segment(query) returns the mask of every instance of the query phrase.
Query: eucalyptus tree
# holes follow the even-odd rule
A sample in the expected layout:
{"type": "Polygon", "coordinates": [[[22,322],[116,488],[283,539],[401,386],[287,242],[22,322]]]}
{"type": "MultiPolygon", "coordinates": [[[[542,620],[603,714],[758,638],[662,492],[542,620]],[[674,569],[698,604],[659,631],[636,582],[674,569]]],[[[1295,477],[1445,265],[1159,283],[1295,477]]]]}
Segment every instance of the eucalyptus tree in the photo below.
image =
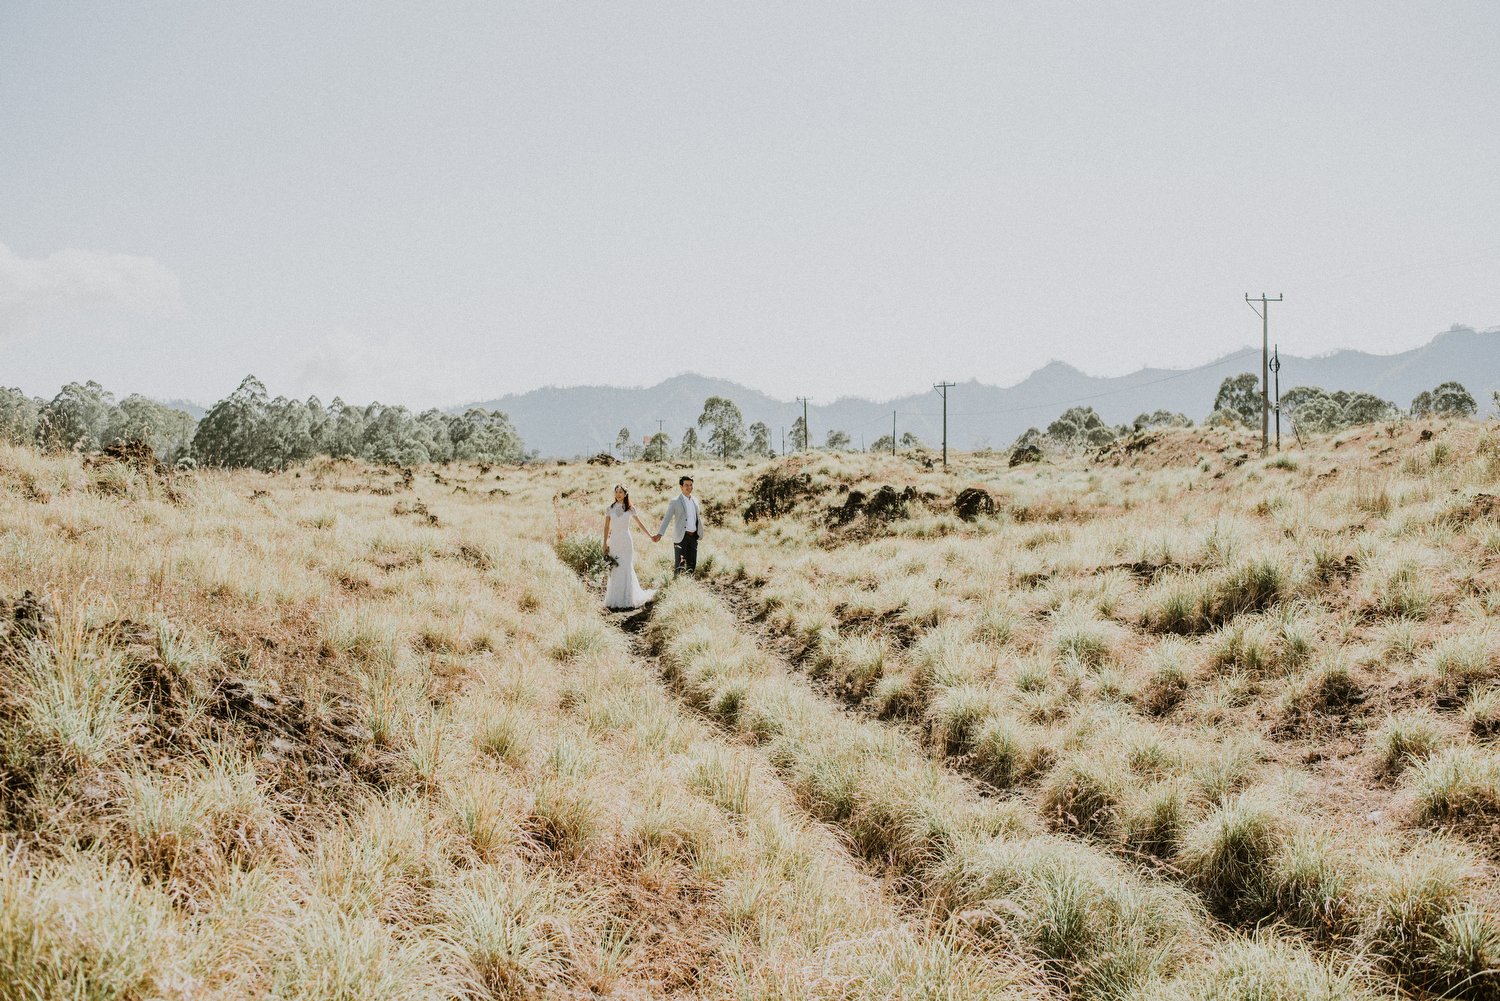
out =
{"type": "Polygon", "coordinates": [[[683,459],[691,461],[701,458],[704,453],[696,430],[691,426],[685,429],[679,453],[683,459]]]}
{"type": "Polygon", "coordinates": [[[668,433],[661,431],[650,436],[643,452],[643,458],[648,461],[657,462],[666,462],[672,455],[672,438],[668,433]]]}
{"type": "Polygon", "coordinates": [[[1230,411],[1244,424],[1253,424],[1259,420],[1262,408],[1262,400],[1258,376],[1253,373],[1243,373],[1223,380],[1214,401],[1213,411],[1230,411]]]}
{"type": "Polygon", "coordinates": [[[750,435],[750,442],[746,449],[749,454],[757,456],[769,456],[774,454],[770,439],[770,428],[766,423],[758,421],[751,425],[748,430],[750,435]]]}
{"type": "Polygon", "coordinates": [[[747,441],[743,415],[737,405],[727,398],[715,395],[705,401],[703,411],[697,422],[698,428],[708,431],[707,443],[709,451],[724,459],[740,455],[747,441]]]}
{"type": "Polygon", "coordinates": [[[1457,381],[1449,381],[1441,384],[1432,391],[1431,411],[1434,416],[1447,417],[1467,417],[1477,413],[1477,405],[1473,396],[1457,381]]]}
{"type": "Polygon", "coordinates": [[[798,416],[794,421],[790,433],[793,450],[804,450],[809,446],[806,422],[802,416],[798,416]]]}
{"type": "Polygon", "coordinates": [[[455,441],[455,458],[459,460],[513,464],[520,462],[525,452],[524,443],[505,412],[481,408],[470,408],[460,417],[452,421],[449,425],[455,441]]]}
{"type": "Polygon", "coordinates": [[[266,387],[252,375],[245,378],[231,395],[216,403],[198,424],[192,444],[192,453],[199,465],[219,467],[251,467],[261,469],[272,468],[273,457],[268,452],[264,434],[269,402],[266,387]]]}
{"type": "Polygon", "coordinates": [[[46,403],[39,398],[28,397],[21,389],[0,387],[0,442],[16,445],[29,444],[36,441],[40,415],[46,403]]]}
{"type": "Polygon", "coordinates": [[[1060,444],[1099,447],[1109,444],[1118,436],[1117,430],[1108,425],[1091,407],[1075,406],[1067,410],[1049,425],[1046,431],[1047,436],[1060,444]]]}

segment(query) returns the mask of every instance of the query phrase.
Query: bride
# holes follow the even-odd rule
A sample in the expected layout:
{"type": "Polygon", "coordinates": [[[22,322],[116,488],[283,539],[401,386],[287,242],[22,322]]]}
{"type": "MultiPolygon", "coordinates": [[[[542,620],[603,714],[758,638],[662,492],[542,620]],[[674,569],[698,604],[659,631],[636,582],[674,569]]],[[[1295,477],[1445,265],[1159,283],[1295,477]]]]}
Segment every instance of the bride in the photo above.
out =
{"type": "Polygon", "coordinates": [[[610,574],[605,599],[606,607],[617,610],[636,608],[651,600],[657,592],[642,589],[633,566],[634,549],[630,527],[631,519],[655,543],[661,536],[653,536],[639,520],[638,512],[631,504],[628,493],[622,485],[615,485],[614,490],[614,502],[605,512],[604,533],[604,552],[617,561],[610,574]]]}

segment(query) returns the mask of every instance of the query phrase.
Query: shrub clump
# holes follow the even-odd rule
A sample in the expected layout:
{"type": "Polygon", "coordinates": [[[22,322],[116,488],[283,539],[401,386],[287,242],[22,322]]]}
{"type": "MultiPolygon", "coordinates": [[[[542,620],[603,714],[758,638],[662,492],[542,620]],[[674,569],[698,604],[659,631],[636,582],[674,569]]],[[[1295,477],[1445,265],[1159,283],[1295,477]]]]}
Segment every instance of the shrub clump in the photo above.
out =
{"type": "Polygon", "coordinates": [[[575,573],[587,580],[607,575],[610,569],[603,547],[602,540],[595,533],[576,533],[558,541],[554,547],[559,559],[575,573]]]}

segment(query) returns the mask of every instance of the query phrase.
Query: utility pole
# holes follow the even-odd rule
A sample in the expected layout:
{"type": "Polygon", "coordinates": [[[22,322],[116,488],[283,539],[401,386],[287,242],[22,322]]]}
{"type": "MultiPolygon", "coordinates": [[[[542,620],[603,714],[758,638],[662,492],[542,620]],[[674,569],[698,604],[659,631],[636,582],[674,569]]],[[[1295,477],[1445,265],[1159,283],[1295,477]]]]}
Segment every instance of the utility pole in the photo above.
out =
{"type": "Polygon", "coordinates": [[[810,429],[808,425],[808,402],[810,398],[804,397],[796,397],[797,401],[803,403],[804,413],[804,430],[803,451],[810,449],[810,429]]]}
{"type": "Polygon", "coordinates": [[[946,418],[947,390],[957,384],[941,382],[934,385],[934,389],[942,394],[943,402],[942,445],[942,458],[944,469],[947,469],[947,429],[946,418]]]}
{"type": "Polygon", "coordinates": [[[1280,417],[1279,394],[1279,345],[1273,347],[1269,365],[1274,377],[1275,397],[1275,404],[1276,448],[1279,454],[1280,448],[1280,417]]]}
{"type": "Polygon", "coordinates": [[[1261,455],[1265,455],[1269,448],[1269,425],[1270,413],[1269,390],[1269,352],[1268,329],[1268,304],[1272,301],[1282,302],[1284,296],[1280,294],[1274,299],[1269,299],[1264,292],[1260,298],[1254,300],[1245,293],[1245,299],[1263,320],[1263,362],[1262,385],[1263,421],[1261,455]],[[1254,302],[1261,302],[1261,308],[1256,310],[1254,302]]]}
{"type": "Polygon", "coordinates": [[[785,455],[785,442],[786,432],[784,427],[781,428],[781,454],[783,458],[785,455]]]}
{"type": "Polygon", "coordinates": [[[893,410],[893,427],[891,439],[891,453],[894,458],[896,454],[896,423],[897,413],[893,410]]]}

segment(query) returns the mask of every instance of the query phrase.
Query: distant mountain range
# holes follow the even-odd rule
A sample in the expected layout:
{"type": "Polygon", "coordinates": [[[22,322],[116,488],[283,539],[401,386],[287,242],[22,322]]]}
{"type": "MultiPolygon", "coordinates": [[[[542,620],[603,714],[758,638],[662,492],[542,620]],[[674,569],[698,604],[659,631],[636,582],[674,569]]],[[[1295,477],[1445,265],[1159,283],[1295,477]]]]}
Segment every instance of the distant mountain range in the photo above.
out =
{"type": "MultiPolygon", "coordinates": [[[[1260,373],[1260,352],[1247,348],[1190,371],[1150,368],[1119,377],[1091,377],[1062,362],[1052,362],[1012,387],[1001,388],[970,381],[949,389],[948,428],[951,448],[1005,447],[1030,426],[1044,427],[1071,405],[1092,406],[1108,423],[1128,423],[1140,413],[1166,409],[1199,420],[1208,414],[1222,379],[1243,372],[1260,373]]],[[[611,450],[621,427],[628,427],[637,444],[660,425],[678,443],[687,427],[695,425],[705,399],[714,394],[733,399],[748,423],[766,421],[777,447],[802,411],[800,404],[784,401],[728,380],[683,373],[649,388],[588,387],[544,388],[471,405],[507,412],[527,444],[545,456],[566,457],[611,450]]],[[[1463,383],[1484,409],[1500,383],[1500,327],[1482,332],[1457,326],[1420,348],[1394,355],[1375,355],[1349,349],[1314,358],[1281,356],[1281,391],[1300,385],[1367,391],[1407,407],[1414,395],[1451,379],[1463,383]]],[[[848,397],[807,409],[813,444],[822,444],[829,430],[846,430],[857,448],[891,432],[893,411],[898,438],[909,431],[932,445],[941,440],[942,410],[939,394],[932,392],[881,402],[848,397]]]]}

